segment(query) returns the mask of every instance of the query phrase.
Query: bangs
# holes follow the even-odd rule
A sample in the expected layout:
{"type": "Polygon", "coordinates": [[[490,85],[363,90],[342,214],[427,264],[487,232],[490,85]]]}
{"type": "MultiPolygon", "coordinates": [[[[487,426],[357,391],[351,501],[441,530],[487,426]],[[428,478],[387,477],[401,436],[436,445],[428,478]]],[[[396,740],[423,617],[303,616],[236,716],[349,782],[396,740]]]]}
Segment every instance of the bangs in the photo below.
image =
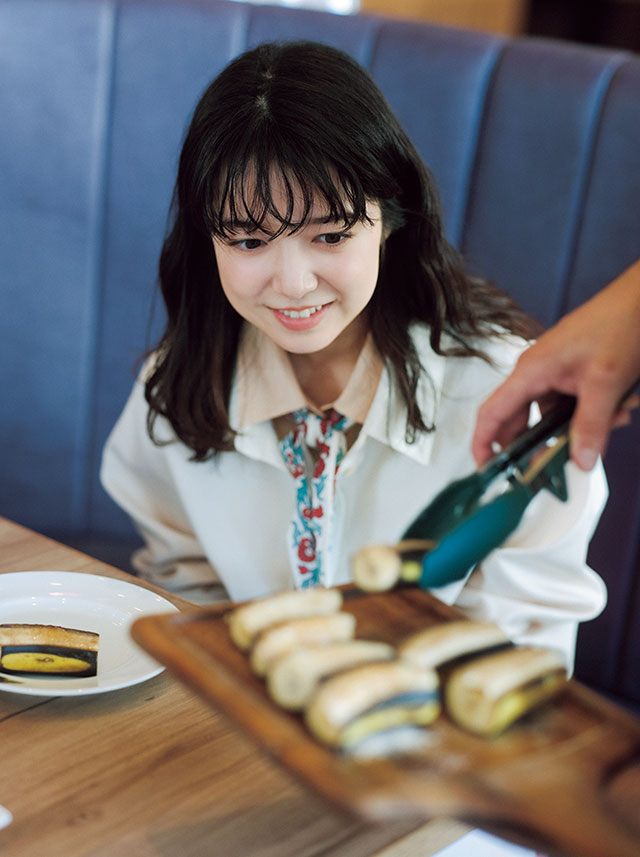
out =
{"type": "Polygon", "coordinates": [[[291,157],[285,158],[254,150],[245,152],[244,156],[228,159],[211,178],[207,195],[202,201],[203,221],[210,236],[228,238],[237,227],[248,233],[259,230],[273,238],[285,232],[294,233],[310,221],[320,218],[348,229],[358,222],[372,222],[367,213],[367,201],[373,201],[366,193],[356,175],[342,172],[335,166],[313,158],[312,152],[304,159],[291,157]],[[277,191],[278,205],[273,201],[277,191]]]}

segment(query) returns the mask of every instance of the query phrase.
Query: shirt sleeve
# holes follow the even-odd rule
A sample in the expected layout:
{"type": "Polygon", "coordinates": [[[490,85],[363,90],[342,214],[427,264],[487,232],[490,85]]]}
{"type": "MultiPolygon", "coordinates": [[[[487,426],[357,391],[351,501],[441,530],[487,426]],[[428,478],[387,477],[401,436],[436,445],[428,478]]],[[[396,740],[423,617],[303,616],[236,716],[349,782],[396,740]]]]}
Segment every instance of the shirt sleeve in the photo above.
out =
{"type": "MultiPolygon", "coordinates": [[[[100,475],[103,488],[131,518],[144,540],[146,546],[133,554],[132,564],[144,579],[199,604],[205,604],[226,599],[227,594],[216,572],[207,560],[190,524],[175,483],[168,454],[169,446],[155,444],[147,433],[148,406],[144,396],[144,369],[135,384],[127,403],[104,448],[100,475]]],[[[158,438],[174,447],[177,443],[167,423],[158,417],[158,438]]]]}
{"type": "Polygon", "coordinates": [[[520,525],[503,546],[490,554],[470,575],[454,602],[470,618],[497,622],[516,643],[551,647],[563,652],[569,672],[573,672],[575,643],[579,622],[597,617],[606,604],[606,588],[603,581],[586,563],[587,549],[607,498],[607,485],[601,463],[592,473],[584,473],[570,463],[566,467],[569,497],[564,503],[544,489],[531,503],[520,525]]]}

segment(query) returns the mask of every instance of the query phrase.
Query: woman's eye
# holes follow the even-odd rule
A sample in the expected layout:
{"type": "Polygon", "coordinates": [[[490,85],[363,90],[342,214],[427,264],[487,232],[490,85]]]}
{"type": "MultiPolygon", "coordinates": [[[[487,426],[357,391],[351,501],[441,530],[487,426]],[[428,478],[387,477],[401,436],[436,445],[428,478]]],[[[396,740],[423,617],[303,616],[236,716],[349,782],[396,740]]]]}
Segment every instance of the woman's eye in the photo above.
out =
{"type": "Polygon", "coordinates": [[[319,235],[318,238],[322,243],[333,246],[337,245],[341,243],[349,237],[349,233],[339,232],[331,232],[319,235]]]}
{"type": "Polygon", "coordinates": [[[239,239],[235,240],[230,245],[245,250],[255,250],[261,247],[264,243],[261,239],[255,238],[247,238],[243,239],[239,239]]]}

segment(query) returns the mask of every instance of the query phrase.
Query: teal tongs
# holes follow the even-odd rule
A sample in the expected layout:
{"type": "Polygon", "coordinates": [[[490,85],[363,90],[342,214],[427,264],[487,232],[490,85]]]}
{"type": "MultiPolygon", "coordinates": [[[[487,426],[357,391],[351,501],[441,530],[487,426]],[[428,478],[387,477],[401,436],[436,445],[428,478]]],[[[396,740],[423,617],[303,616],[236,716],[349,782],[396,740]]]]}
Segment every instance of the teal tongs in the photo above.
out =
{"type": "MultiPolygon", "coordinates": [[[[501,544],[518,526],[529,503],[541,489],[546,489],[562,501],[568,500],[565,465],[569,457],[568,427],[576,405],[575,398],[566,396],[537,423],[491,459],[479,470],[446,486],[415,519],[403,534],[402,543],[430,542],[433,547],[420,551],[421,571],[416,583],[423,588],[438,587],[463,578],[470,569],[501,544]]],[[[411,550],[414,569],[418,555],[411,550]]]]}

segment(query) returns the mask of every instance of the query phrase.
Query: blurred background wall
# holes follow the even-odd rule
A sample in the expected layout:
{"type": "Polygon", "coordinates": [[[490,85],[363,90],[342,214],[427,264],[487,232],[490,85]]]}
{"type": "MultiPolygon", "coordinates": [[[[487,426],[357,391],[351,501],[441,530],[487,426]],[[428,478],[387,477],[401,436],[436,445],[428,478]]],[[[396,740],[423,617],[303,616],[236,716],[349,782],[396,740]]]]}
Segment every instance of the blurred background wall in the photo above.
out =
{"type": "Polygon", "coordinates": [[[359,0],[361,11],[366,12],[388,14],[393,16],[417,18],[444,24],[510,35],[523,32],[526,25],[529,0],[359,0]]]}
{"type": "Polygon", "coordinates": [[[358,11],[431,21],[437,23],[508,35],[527,34],[640,51],[640,0],[253,0],[257,2],[279,3],[291,7],[317,8],[341,14],[354,14],[358,11]]]}
{"type": "Polygon", "coordinates": [[[623,48],[640,52],[640,0],[528,0],[528,10],[526,22],[527,32],[538,35],[557,37],[589,44],[623,48]]]}

